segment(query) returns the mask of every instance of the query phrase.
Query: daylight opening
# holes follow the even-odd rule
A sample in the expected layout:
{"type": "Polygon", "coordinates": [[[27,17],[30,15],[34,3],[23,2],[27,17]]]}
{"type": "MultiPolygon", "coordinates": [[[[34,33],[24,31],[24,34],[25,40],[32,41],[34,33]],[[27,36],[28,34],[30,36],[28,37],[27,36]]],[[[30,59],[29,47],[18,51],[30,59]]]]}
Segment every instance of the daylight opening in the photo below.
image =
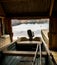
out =
{"type": "Polygon", "coordinates": [[[49,19],[36,19],[24,20],[13,19],[11,20],[12,24],[12,28],[13,36],[13,40],[15,40],[19,37],[27,37],[28,39],[27,30],[30,29],[34,32],[34,37],[38,37],[36,36],[41,37],[41,30],[46,29],[49,31],[49,19]]]}

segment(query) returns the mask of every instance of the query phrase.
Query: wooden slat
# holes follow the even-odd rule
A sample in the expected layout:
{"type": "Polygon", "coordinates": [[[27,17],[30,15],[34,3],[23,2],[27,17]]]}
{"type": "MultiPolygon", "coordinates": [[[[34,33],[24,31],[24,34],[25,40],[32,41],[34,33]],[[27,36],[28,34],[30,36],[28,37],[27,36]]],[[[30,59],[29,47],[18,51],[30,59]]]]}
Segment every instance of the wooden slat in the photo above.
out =
{"type": "Polygon", "coordinates": [[[41,41],[24,41],[20,42],[17,42],[17,44],[41,44],[43,42],[41,41]]]}
{"type": "Polygon", "coordinates": [[[36,50],[35,53],[33,60],[33,64],[31,65],[34,65],[36,60],[36,59],[38,48],[39,45],[37,44],[36,50]]]}
{"type": "Polygon", "coordinates": [[[41,50],[41,45],[39,46],[40,54],[40,65],[42,65],[41,60],[41,55],[42,57],[41,50]]]}
{"type": "Polygon", "coordinates": [[[8,44],[4,44],[0,46],[0,51],[5,50],[5,48],[6,48],[11,45],[14,44],[15,44],[16,40],[8,44]]]}
{"type": "Polygon", "coordinates": [[[47,45],[49,44],[49,39],[48,35],[49,31],[48,29],[45,29],[41,30],[41,33],[43,38],[47,45]]]}
{"type": "Polygon", "coordinates": [[[52,14],[54,4],[54,0],[51,0],[50,12],[49,15],[50,17],[52,14]]]}
{"type": "MultiPolygon", "coordinates": [[[[41,53],[42,57],[44,57],[48,54],[47,53],[46,51],[42,51],[41,53]]],[[[40,55],[39,51],[37,54],[38,58],[40,55]]]]}
{"type": "MultiPolygon", "coordinates": [[[[12,56],[32,56],[32,58],[35,54],[35,51],[3,51],[4,56],[5,55],[12,56]]],[[[48,54],[46,52],[42,52],[42,56],[46,56],[48,54]]],[[[40,56],[40,53],[38,51],[37,56],[40,56]]]]}
{"type": "MultiPolygon", "coordinates": [[[[50,55],[50,51],[48,47],[43,39],[42,37],[42,39],[43,43],[45,47],[47,53],[50,60],[52,61],[52,59],[50,55]]],[[[54,65],[54,64],[53,63],[53,65],[54,65]]]]}
{"type": "Polygon", "coordinates": [[[51,51],[51,52],[56,63],[57,65],[57,51],[51,51]]]}
{"type": "Polygon", "coordinates": [[[47,45],[43,39],[44,38],[41,38],[44,46],[46,50],[46,51],[50,57],[50,51],[47,45]]]}
{"type": "Polygon", "coordinates": [[[7,55],[19,56],[34,56],[35,52],[23,51],[3,51],[4,54],[7,55]]]}

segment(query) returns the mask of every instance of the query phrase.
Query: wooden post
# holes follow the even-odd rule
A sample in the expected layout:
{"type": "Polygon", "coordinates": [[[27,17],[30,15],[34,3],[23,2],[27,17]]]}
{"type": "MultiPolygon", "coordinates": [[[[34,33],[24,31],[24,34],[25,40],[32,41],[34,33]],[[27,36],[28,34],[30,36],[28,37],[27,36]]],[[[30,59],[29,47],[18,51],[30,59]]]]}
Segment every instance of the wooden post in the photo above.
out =
{"type": "Polygon", "coordinates": [[[49,27],[50,25],[49,32],[49,48],[52,50],[57,50],[57,18],[50,18],[50,23],[49,27]]]}
{"type": "Polygon", "coordinates": [[[49,15],[50,17],[52,14],[54,4],[54,0],[51,0],[50,10],[49,15]]]}
{"type": "Polygon", "coordinates": [[[10,18],[6,18],[4,19],[5,29],[5,34],[9,34],[10,36],[11,42],[12,40],[12,36],[13,36],[11,24],[11,19],[10,18]]]}

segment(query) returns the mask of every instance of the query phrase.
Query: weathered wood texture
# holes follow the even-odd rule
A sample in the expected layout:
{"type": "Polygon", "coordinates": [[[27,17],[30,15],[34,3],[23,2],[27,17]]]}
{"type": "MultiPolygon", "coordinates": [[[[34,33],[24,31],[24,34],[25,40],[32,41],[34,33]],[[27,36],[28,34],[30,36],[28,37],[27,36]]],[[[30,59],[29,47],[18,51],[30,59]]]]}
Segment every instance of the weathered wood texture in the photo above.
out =
{"type": "Polygon", "coordinates": [[[51,51],[51,52],[56,64],[57,64],[57,52],[55,51],[51,51]]]}
{"type": "Polygon", "coordinates": [[[11,39],[12,42],[12,34],[13,36],[12,32],[11,21],[11,19],[10,18],[6,18],[4,19],[5,29],[5,34],[9,34],[11,39]]]}
{"type": "Polygon", "coordinates": [[[0,18],[0,37],[2,34],[2,22],[0,18]]]}
{"type": "Polygon", "coordinates": [[[55,18],[50,18],[50,23],[49,36],[49,48],[53,50],[57,50],[57,19],[55,18]]]}
{"type": "Polygon", "coordinates": [[[0,16],[5,16],[5,14],[3,9],[0,3],[0,16]]]}
{"type": "Polygon", "coordinates": [[[49,31],[48,29],[45,29],[41,30],[41,33],[44,40],[48,47],[49,47],[49,39],[48,35],[49,31]]]}

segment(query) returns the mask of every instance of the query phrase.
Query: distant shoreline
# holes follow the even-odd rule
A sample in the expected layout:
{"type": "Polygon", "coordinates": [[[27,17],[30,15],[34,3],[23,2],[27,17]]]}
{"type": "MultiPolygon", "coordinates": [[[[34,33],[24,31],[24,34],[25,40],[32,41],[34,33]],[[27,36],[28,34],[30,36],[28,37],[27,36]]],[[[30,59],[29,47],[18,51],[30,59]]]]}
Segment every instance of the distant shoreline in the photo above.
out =
{"type": "Polygon", "coordinates": [[[12,26],[16,26],[22,24],[33,24],[37,23],[38,24],[42,24],[43,23],[44,24],[49,22],[28,22],[24,23],[18,22],[20,23],[13,23],[12,26]]]}

